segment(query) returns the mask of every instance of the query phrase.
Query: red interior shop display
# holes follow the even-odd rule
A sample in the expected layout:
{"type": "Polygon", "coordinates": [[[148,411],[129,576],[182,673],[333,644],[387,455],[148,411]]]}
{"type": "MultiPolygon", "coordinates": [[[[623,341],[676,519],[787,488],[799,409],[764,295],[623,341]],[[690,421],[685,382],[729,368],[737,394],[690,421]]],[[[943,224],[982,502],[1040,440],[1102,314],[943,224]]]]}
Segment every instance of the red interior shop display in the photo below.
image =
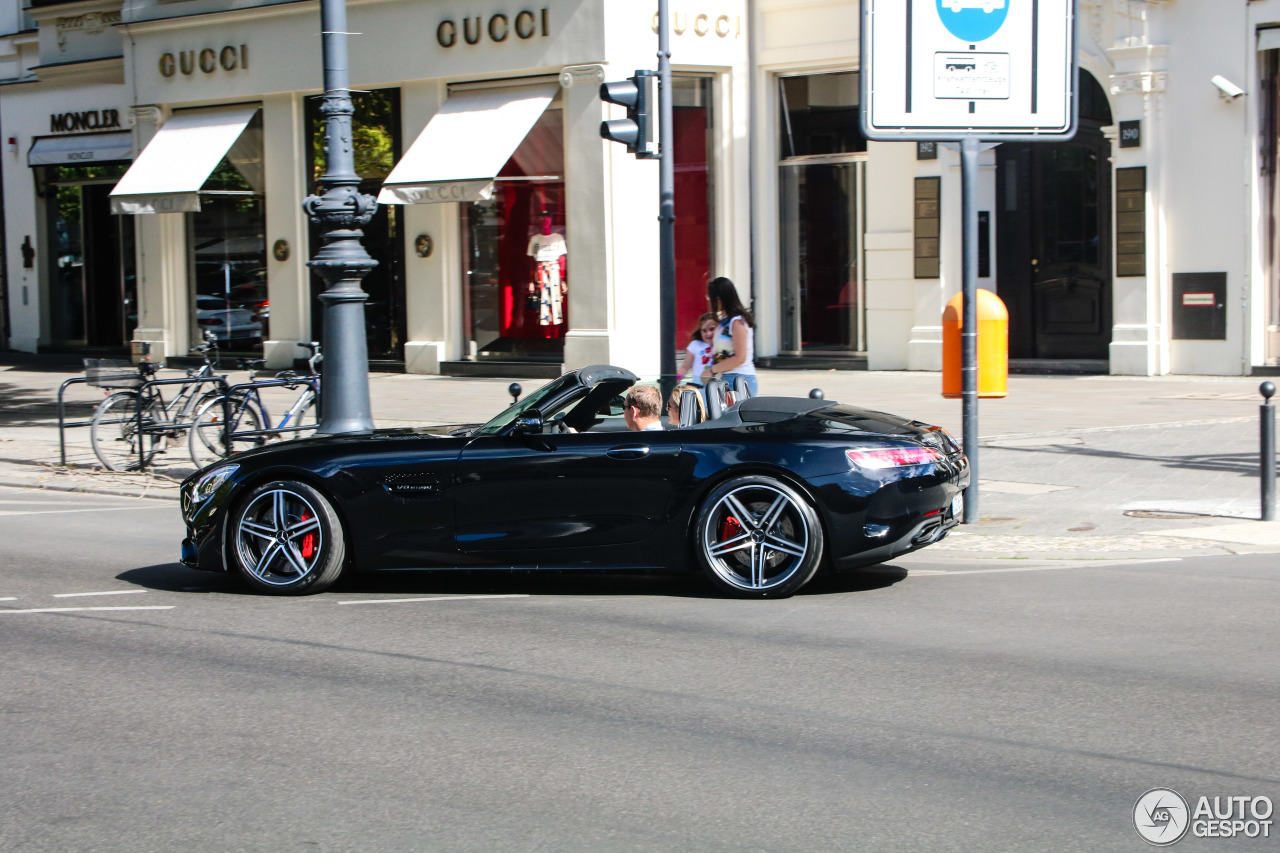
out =
{"type": "Polygon", "coordinates": [[[540,229],[529,241],[527,253],[533,260],[533,278],[529,286],[529,296],[525,303],[528,310],[538,310],[538,325],[549,331],[558,326],[562,335],[567,308],[566,294],[567,244],[562,234],[554,230],[552,215],[547,211],[542,211],[539,217],[540,229]]]}
{"type": "Polygon", "coordinates": [[[549,210],[538,208],[537,189],[562,191],[562,182],[554,186],[522,184],[499,184],[500,236],[498,240],[498,274],[501,297],[499,335],[504,338],[563,338],[567,330],[568,314],[567,269],[567,243],[562,219],[549,210]]]}

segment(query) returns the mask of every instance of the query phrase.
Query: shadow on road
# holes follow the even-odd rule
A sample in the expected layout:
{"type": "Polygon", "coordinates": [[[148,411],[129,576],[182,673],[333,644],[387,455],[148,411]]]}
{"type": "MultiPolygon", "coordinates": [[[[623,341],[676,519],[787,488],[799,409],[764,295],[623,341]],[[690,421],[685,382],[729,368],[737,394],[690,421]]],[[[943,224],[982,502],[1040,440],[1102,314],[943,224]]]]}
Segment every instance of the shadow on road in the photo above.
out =
{"type": "Polygon", "coordinates": [[[222,573],[206,572],[190,569],[176,562],[125,570],[115,578],[151,590],[161,591],[199,593],[207,592],[248,593],[248,589],[235,578],[222,573]]]}
{"type": "Polygon", "coordinates": [[[1054,445],[1031,447],[1012,447],[1002,446],[992,448],[986,452],[1002,452],[1077,456],[1120,461],[1153,462],[1165,468],[1238,474],[1243,477],[1256,479],[1259,475],[1259,461],[1257,452],[1193,454],[1178,456],[1139,453],[1074,445],[1054,445]]]}
{"type": "MultiPolygon", "coordinates": [[[[519,594],[535,596],[646,596],[714,599],[722,597],[698,574],[638,574],[607,572],[515,571],[511,572],[445,570],[410,572],[354,573],[342,577],[330,592],[348,595],[438,595],[519,594]]],[[[117,579],[152,590],[196,594],[260,595],[237,577],[223,573],[196,571],[175,562],[127,570],[117,575],[117,579]]],[[[801,596],[864,592],[888,587],[906,578],[907,570],[894,566],[878,566],[859,571],[821,574],[800,591],[801,596]]]]}

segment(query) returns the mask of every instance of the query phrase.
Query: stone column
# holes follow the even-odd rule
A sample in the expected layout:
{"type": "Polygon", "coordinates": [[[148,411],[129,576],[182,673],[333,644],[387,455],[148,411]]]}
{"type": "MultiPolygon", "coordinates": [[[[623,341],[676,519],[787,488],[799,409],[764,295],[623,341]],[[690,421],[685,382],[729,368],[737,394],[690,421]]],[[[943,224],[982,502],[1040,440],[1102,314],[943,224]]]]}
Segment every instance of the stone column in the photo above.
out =
{"type": "MultiPolygon", "coordinates": [[[[151,344],[151,360],[158,361],[170,356],[184,354],[189,350],[192,324],[188,280],[187,232],[185,213],[139,215],[135,217],[137,284],[139,320],[133,335],[134,343],[146,342],[151,344]]],[[[163,122],[164,114],[159,107],[147,105],[132,108],[129,115],[136,152],[140,152],[154,136],[163,122]]]]}
{"type": "Polygon", "coordinates": [[[306,352],[297,348],[297,341],[311,341],[311,319],[314,308],[311,303],[310,273],[306,264],[308,257],[308,223],[296,201],[306,196],[306,177],[298,164],[309,142],[302,96],[290,93],[263,97],[263,122],[266,210],[267,276],[270,311],[268,339],[264,341],[264,355],[269,367],[277,369],[291,367],[295,357],[304,357],[306,352]]]}
{"type": "Polygon", "coordinates": [[[1114,48],[1108,51],[1118,70],[1111,78],[1110,90],[1115,100],[1115,121],[1142,119],[1142,147],[1131,149],[1114,148],[1114,168],[1146,167],[1146,246],[1144,275],[1113,278],[1113,328],[1109,354],[1111,374],[1128,375],[1163,375],[1170,371],[1169,334],[1169,275],[1163,207],[1167,172],[1163,165],[1162,150],[1164,146],[1163,107],[1167,77],[1163,69],[1167,48],[1158,44],[1114,48]]]}
{"type": "Polygon", "coordinates": [[[617,364],[645,375],[658,374],[658,175],[655,160],[636,160],[622,146],[600,139],[600,121],[604,115],[598,89],[606,74],[600,65],[574,65],[561,71],[564,107],[564,177],[568,246],[568,333],[564,342],[564,369],[570,370],[591,364],[617,364]],[[615,316],[625,316],[625,323],[614,323],[615,316]]]}

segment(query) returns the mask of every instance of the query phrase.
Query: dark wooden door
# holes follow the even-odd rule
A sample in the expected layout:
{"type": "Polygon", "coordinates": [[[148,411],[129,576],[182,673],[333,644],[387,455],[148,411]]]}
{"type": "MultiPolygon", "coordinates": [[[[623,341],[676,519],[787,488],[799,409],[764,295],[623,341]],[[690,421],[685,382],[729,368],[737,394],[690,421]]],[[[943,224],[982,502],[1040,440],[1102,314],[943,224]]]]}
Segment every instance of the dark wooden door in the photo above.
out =
{"type": "Polygon", "coordinates": [[[128,218],[111,214],[109,196],[112,186],[90,184],[82,186],[83,255],[84,280],[85,330],[86,344],[91,347],[121,347],[125,345],[125,299],[121,250],[126,243],[120,230],[133,224],[128,218]]]}
{"type": "Polygon", "coordinates": [[[1107,359],[1111,332],[1111,198],[1109,144],[1097,128],[1083,124],[1073,141],[1061,143],[1004,143],[997,148],[998,292],[1010,312],[1010,356],[1014,358],[1107,359]]]}

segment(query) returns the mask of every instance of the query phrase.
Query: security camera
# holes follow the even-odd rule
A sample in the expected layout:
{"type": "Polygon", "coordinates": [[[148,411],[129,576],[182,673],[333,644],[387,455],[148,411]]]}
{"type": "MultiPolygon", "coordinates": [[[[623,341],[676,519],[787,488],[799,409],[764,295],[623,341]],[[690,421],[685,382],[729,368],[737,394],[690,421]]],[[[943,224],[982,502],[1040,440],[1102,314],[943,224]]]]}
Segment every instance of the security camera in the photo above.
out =
{"type": "Polygon", "coordinates": [[[1233,101],[1245,94],[1244,90],[1223,76],[1217,75],[1212,78],[1211,82],[1219,91],[1221,96],[1224,100],[1233,101]]]}

